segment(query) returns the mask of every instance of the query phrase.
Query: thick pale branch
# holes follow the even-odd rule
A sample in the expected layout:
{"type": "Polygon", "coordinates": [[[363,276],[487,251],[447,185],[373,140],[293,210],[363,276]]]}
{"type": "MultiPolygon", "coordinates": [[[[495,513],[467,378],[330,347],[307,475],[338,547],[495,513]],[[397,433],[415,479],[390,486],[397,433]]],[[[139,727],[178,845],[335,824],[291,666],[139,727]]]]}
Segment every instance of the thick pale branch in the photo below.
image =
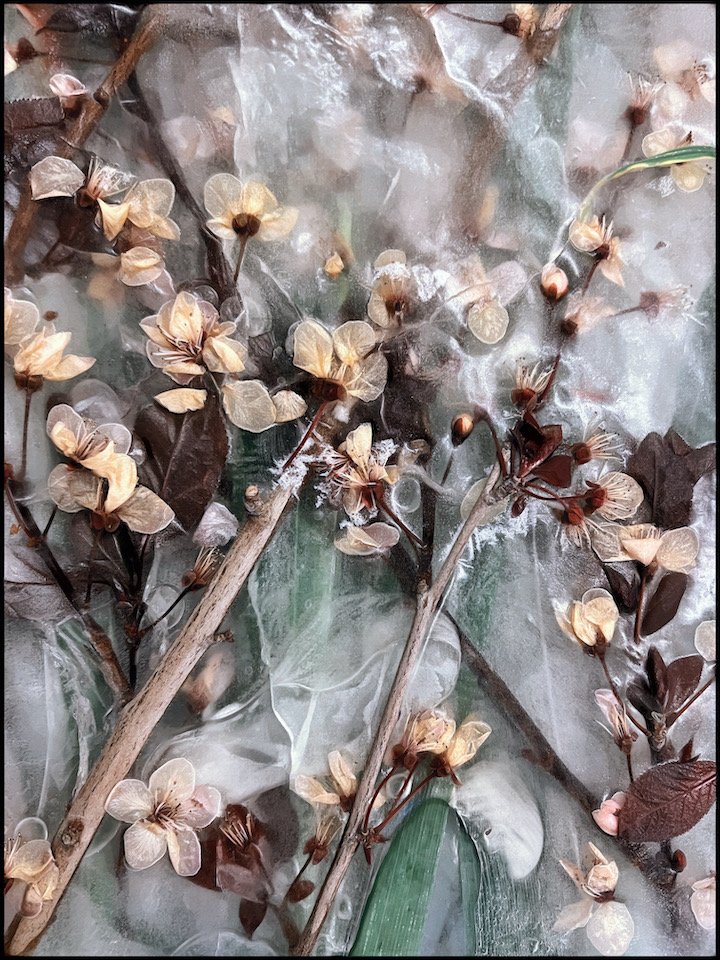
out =
{"type": "Polygon", "coordinates": [[[59,882],[52,900],[45,902],[39,916],[21,920],[5,949],[9,955],[25,954],[42,934],[103,818],[106,799],[117,782],[125,778],[150,735],[186,678],[207,648],[211,645],[235,597],[248,578],[263,550],[273,535],[293,495],[293,489],[279,487],[270,496],[259,514],[247,520],[201,600],[150,680],[120,716],[116,727],[86,781],[76,795],[53,841],[53,850],[60,872],[59,882]]]}

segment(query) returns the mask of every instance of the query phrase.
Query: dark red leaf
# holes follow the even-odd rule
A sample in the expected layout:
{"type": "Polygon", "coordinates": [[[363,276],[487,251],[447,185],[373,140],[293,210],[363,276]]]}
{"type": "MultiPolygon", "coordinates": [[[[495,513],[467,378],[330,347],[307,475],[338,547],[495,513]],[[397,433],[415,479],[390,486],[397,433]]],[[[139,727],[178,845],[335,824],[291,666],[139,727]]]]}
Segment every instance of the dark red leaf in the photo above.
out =
{"type": "Polygon", "coordinates": [[[686,763],[698,758],[693,755],[693,737],[682,747],[678,758],[679,762],[686,763]]]}
{"type": "Polygon", "coordinates": [[[665,707],[667,713],[677,710],[695,691],[698,686],[704,665],[704,659],[698,655],[685,656],[670,663],[667,668],[667,676],[668,690],[665,707]]]}
{"type": "Polygon", "coordinates": [[[291,885],[288,890],[286,896],[289,902],[296,903],[301,901],[309,896],[315,890],[315,884],[308,880],[300,879],[296,879],[291,885]]]}
{"type": "Polygon", "coordinates": [[[519,478],[526,476],[553,454],[562,441],[562,427],[557,424],[541,426],[529,411],[525,411],[522,418],[518,420],[512,432],[512,436],[520,452],[520,463],[517,473],[519,478]]]}
{"type": "Polygon", "coordinates": [[[619,815],[619,836],[629,842],[663,842],[684,834],[693,827],[707,814],[715,800],[716,790],[716,765],[713,761],[696,760],[685,763],[673,761],[660,764],[651,768],[632,783],[626,793],[626,802],[619,815]]]}
{"type": "Polygon", "coordinates": [[[261,924],[267,911],[267,901],[257,902],[246,899],[241,899],[239,906],[239,918],[243,928],[250,938],[255,931],[261,924]]]}
{"type": "Polygon", "coordinates": [[[58,125],[64,120],[65,115],[59,99],[55,97],[17,100],[6,103],[4,110],[4,131],[8,134],[15,134],[20,131],[42,127],[58,125]]]}
{"type": "Polygon", "coordinates": [[[228,442],[225,422],[216,395],[209,393],[204,409],[180,415],[172,414],[155,404],[146,407],[140,412],[135,425],[136,436],[144,443],[148,455],[140,479],[168,502],[175,512],[177,520],[187,531],[197,524],[217,488],[228,451],[228,442]]]}
{"type": "Polygon", "coordinates": [[[671,572],[663,577],[645,609],[642,620],[641,632],[643,636],[651,635],[669,623],[676,614],[688,583],[688,575],[683,573],[671,572]]]}
{"type": "Polygon", "coordinates": [[[627,613],[634,612],[637,606],[640,578],[633,564],[621,563],[616,565],[603,564],[603,569],[607,578],[611,591],[620,609],[627,613]]]}
{"type": "Polygon", "coordinates": [[[667,693],[667,667],[659,651],[653,645],[648,651],[645,667],[645,671],[648,679],[648,686],[650,691],[661,706],[665,701],[667,693]]]}
{"type": "Polygon", "coordinates": [[[539,466],[534,468],[532,472],[533,476],[541,479],[551,484],[560,488],[565,488],[570,485],[572,478],[572,472],[574,464],[574,459],[569,455],[562,454],[551,457],[539,466]]]}
{"type": "Polygon", "coordinates": [[[662,712],[662,706],[651,692],[644,678],[636,678],[627,686],[627,697],[631,705],[637,709],[647,721],[653,712],[662,712]]]}

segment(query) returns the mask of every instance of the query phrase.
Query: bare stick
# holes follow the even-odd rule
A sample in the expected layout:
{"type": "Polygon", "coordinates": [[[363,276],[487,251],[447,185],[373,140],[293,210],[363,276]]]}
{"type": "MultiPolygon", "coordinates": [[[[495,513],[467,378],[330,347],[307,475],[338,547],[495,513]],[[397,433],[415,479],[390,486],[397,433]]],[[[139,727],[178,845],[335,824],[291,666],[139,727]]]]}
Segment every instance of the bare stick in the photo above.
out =
{"type": "Polygon", "coordinates": [[[198,606],[148,682],[124,711],[89,776],[73,800],[53,840],[53,852],[60,871],[58,884],[52,899],[45,902],[38,917],[22,919],[6,947],[8,955],[21,955],[28,951],[41,936],[103,818],[105,802],[115,784],[126,777],[147,740],[182,684],[207,648],[211,645],[233,600],[248,578],[263,550],[275,532],[295,491],[291,486],[276,488],[258,515],[247,520],[198,606]]]}

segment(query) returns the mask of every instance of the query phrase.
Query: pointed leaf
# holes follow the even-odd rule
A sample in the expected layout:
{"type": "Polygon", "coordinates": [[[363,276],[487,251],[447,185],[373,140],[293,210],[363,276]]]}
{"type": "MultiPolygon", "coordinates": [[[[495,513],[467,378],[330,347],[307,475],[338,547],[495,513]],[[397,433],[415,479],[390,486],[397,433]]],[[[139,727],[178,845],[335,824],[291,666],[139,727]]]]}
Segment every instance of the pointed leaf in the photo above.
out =
{"type": "Polygon", "coordinates": [[[695,691],[699,683],[704,665],[704,659],[697,654],[677,659],[669,664],[667,668],[667,675],[668,691],[666,701],[666,712],[676,711],[695,691]]]}
{"type": "Polygon", "coordinates": [[[649,636],[668,624],[675,616],[688,584],[688,574],[672,572],[664,576],[646,607],[642,622],[641,632],[643,636],[649,636]]]}
{"type": "Polygon", "coordinates": [[[653,767],[634,781],[626,792],[626,802],[619,814],[619,837],[630,842],[662,842],[684,834],[693,827],[707,814],[715,800],[716,788],[716,763],[706,760],[696,760],[685,763],[671,761],[653,767]]]}
{"type": "Polygon", "coordinates": [[[239,918],[243,928],[249,938],[261,924],[267,911],[267,901],[261,902],[256,902],[241,898],[239,906],[239,918]]]}
{"type": "Polygon", "coordinates": [[[574,460],[570,455],[562,454],[550,458],[532,471],[533,475],[551,484],[560,488],[567,488],[571,483],[574,460]]]}
{"type": "Polygon", "coordinates": [[[603,570],[606,576],[612,593],[619,607],[624,612],[628,613],[636,611],[640,580],[634,565],[622,563],[615,566],[608,564],[603,564],[603,570]]]}

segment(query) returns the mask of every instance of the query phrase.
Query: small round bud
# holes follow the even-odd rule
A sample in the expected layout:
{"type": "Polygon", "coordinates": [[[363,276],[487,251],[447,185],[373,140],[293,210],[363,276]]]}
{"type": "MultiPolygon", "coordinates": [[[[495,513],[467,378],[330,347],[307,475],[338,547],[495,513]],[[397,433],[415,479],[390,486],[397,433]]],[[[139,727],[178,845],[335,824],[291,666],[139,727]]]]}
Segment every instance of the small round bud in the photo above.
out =
{"type": "Polygon", "coordinates": [[[568,337],[574,336],[578,330],[578,323],[570,318],[565,318],[561,323],[560,327],[562,334],[568,337]]]}
{"type": "Polygon", "coordinates": [[[550,262],[543,267],[541,275],[541,288],[544,295],[549,301],[556,302],[560,300],[567,294],[569,287],[569,283],[568,278],[565,272],[553,262],[550,262]]]}
{"type": "Polygon", "coordinates": [[[468,413],[461,413],[454,418],[451,425],[451,437],[453,446],[459,446],[470,436],[474,429],[475,423],[474,417],[468,413]]]}
{"type": "Polygon", "coordinates": [[[502,29],[507,33],[514,36],[520,36],[522,22],[520,17],[515,13],[508,13],[504,18],[502,22],[502,29]]]}
{"type": "Polygon", "coordinates": [[[327,276],[333,279],[339,276],[345,268],[345,265],[340,255],[335,251],[326,261],[323,269],[327,276]]]}
{"type": "Polygon", "coordinates": [[[523,513],[527,506],[528,498],[524,496],[519,496],[513,503],[511,507],[511,515],[513,518],[517,518],[523,513]]]}
{"type": "Polygon", "coordinates": [[[58,313],[52,310],[47,310],[43,315],[43,319],[47,322],[51,322],[57,319],[58,313]]]}
{"type": "Polygon", "coordinates": [[[673,871],[677,873],[683,872],[687,866],[687,858],[683,851],[678,849],[673,852],[671,862],[673,871]]]}
{"type": "Polygon", "coordinates": [[[257,515],[262,510],[262,499],[260,495],[260,491],[258,486],[252,484],[247,487],[244,494],[244,505],[247,512],[251,515],[257,515]]]}
{"type": "Polygon", "coordinates": [[[592,451],[588,445],[584,443],[577,443],[571,446],[571,453],[576,463],[580,465],[584,465],[592,460],[592,451]]]}

